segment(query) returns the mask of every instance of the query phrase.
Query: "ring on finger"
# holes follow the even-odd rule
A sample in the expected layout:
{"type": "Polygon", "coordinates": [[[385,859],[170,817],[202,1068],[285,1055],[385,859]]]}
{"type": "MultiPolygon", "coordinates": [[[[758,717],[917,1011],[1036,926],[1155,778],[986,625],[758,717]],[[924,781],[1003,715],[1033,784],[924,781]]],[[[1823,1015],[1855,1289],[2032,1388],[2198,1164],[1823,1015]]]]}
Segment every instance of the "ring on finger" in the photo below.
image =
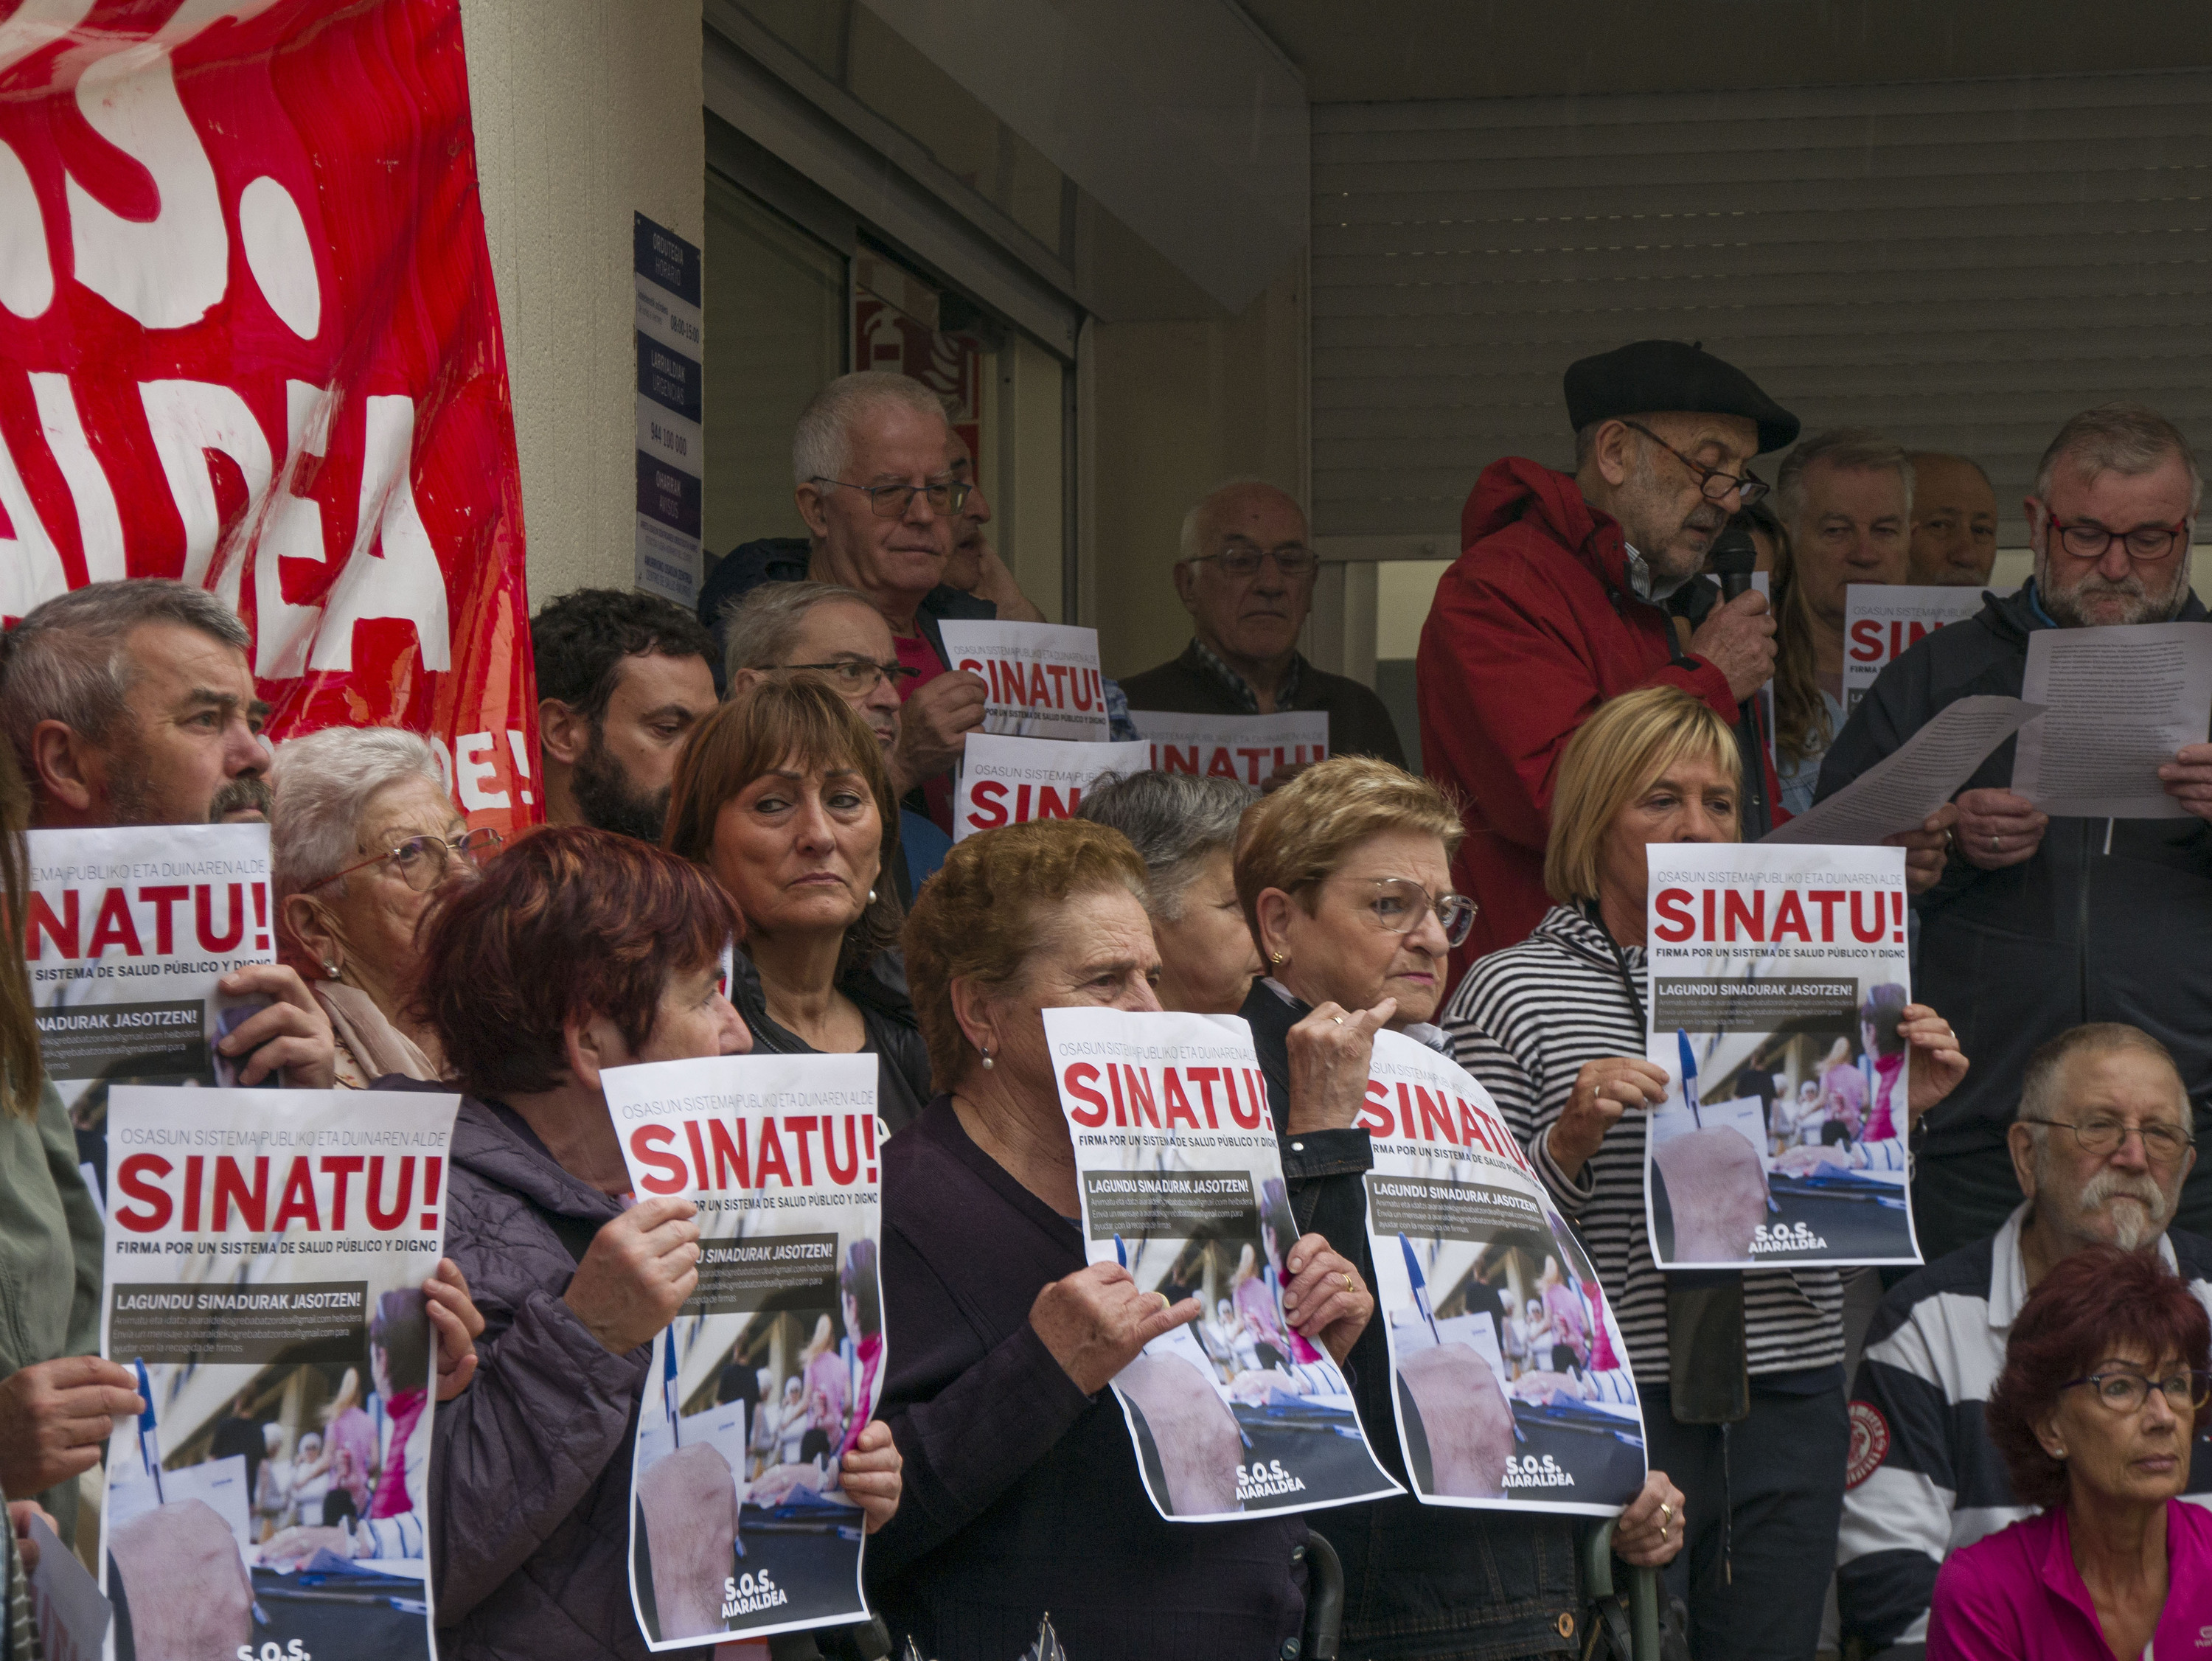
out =
{"type": "Polygon", "coordinates": [[[1345,1024],[1345,1017],[1340,1015],[1330,1017],[1334,1023],[1340,1027],[1345,1024]]]}

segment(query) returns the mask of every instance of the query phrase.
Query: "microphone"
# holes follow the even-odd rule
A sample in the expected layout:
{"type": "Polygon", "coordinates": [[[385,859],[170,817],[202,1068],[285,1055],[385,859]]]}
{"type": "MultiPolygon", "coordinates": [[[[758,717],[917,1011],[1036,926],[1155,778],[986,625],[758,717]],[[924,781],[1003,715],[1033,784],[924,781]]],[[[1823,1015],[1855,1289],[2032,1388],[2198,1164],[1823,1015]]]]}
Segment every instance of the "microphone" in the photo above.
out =
{"type": "Polygon", "coordinates": [[[1719,579],[1724,603],[1749,591],[1758,552],[1751,533],[1753,521],[1747,514],[1740,512],[1731,517],[1713,542],[1708,555],[1709,570],[1719,579]]]}

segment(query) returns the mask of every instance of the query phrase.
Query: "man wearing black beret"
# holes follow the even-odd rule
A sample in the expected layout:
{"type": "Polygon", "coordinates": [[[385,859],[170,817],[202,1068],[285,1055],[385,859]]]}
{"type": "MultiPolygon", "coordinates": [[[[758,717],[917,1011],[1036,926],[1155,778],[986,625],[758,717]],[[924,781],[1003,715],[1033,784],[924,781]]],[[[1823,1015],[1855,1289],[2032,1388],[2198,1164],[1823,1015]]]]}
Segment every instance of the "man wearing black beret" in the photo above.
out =
{"type": "MultiPolygon", "coordinates": [[[[1523,458],[1502,458],[1484,470],[1462,511],[1462,554],[1442,579],[1421,635],[1418,658],[1419,707],[1425,773],[1460,794],[1469,833],[1455,859],[1455,883],[1481,907],[1456,966],[1524,939],[1548,906],[1541,873],[1558,760],[1575,730],[1604,700],[1646,684],[1679,685],[1736,724],[1740,707],[1771,675],[1775,627],[1764,597],[1749,592],[1724,605],[1698,574],[1727,518],[1768,489],[1747,471],[1753,456],[1790,446],[1800,424],[1738,369],[1693,345],[1654,339],[1573,363],[1564,383],[1577,448],[1576,471],[1564,474],[1523,458]]],[[[1765,801],[1775,800],[1773,770],[1761,760],[1765,801]]]]}

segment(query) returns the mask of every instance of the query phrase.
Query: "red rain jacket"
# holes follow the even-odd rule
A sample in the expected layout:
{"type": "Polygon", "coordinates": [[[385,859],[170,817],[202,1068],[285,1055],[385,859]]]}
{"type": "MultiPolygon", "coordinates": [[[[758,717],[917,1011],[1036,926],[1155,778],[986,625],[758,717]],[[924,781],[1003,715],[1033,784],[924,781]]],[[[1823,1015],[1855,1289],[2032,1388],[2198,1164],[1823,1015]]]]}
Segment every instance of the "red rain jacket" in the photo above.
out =
{"type": "MultiPolygon", "coordinates": [[[[1443,576],[1420,637],[1416,669],[1422,750],[1426,776],[1459,796],[1468,834],[1453,863],[1455,885],[1481,906],[1470,938],[1455,956],[1454,978],[1475,959],[1525,939],[1550,904],[1541,876],[1559,760],[1571,736],[1602,701],[1647,684],[1681,686],[1735,724],[1739,710],[1724,674],[1708,661],[1673,650],[1673,620],[1661,606],[1637,598],[1627,582],[1626,544],[1619,523],[1584,500],[1573,477],[1522,458],[1505,458],[1485,469],[1462,510],[1462,555],[1443,576]]],[[[1767,765],[1767,800],[1778,802],[1778,787],[1767,765]]]]}

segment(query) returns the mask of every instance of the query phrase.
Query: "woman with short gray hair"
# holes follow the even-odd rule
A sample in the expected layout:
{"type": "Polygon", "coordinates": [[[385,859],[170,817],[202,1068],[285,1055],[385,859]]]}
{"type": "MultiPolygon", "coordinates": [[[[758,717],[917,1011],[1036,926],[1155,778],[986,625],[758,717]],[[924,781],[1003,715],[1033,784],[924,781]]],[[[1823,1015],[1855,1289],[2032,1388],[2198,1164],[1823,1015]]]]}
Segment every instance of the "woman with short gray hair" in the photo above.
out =
{"type": "Polygon", "coordinates": [[[1096,786],[1087,793],[1078,816],[1120,830],[1146,864],[1151,892],[1147,906],[1163,966],[1157,993],[1165,1009],[1234,1015],[1242,1008],[1261,964],[1235,891],[1231,858],[1239,821],[1260,792],[1231,779],[1146,771],[1096,786]]]}
{"type": "Polygon", "coordinates": [[[449,797],[436,749],[418,735],[389,728],[331,728],[289,741],[276,750],[270,826],[273,874],[283,955],[295,963],[331,1021],[337,1043],[337,1083],[359,1088],[388,1074],[434,1081],[445,1072],[436,1041],[408,1012],[417,966],[416,926],[442,887],[472,874],[501,845],[496,830],[469,830],[449,797]]]}

